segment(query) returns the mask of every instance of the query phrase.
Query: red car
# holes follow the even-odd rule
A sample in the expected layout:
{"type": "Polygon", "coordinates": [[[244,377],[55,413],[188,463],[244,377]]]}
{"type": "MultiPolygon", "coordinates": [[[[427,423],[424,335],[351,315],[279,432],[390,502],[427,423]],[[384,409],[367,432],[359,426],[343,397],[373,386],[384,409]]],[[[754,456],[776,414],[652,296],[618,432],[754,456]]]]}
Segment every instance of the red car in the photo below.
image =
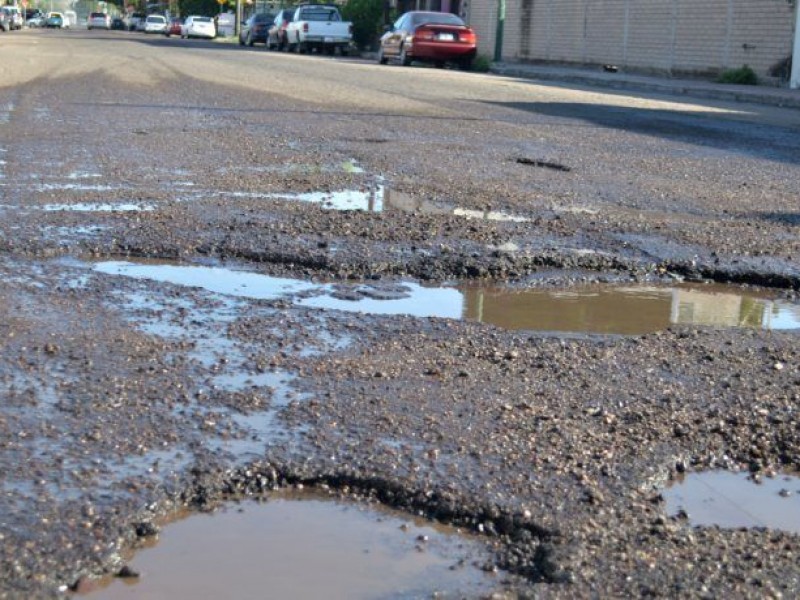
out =
{"type": "Polygon", "coordinates": [[[173,35],[181,36],[181,26],[184,21],[180,18],[171,18],[164,32],[165,36],[169,37],[173,35]]]}
{"type": "Polygon", "coordinates": [[[412,11],[404,14],[391,26],[381,38],[378,59],[379,64],[385,64],[391,59],[396,59],[403,65],[410,65],[412,61],[428,62],[442,68],[447,62],[454,63],[464,69],[470,69],[477,51],[477,34],[457,16],[447,13],[412,11]]]}

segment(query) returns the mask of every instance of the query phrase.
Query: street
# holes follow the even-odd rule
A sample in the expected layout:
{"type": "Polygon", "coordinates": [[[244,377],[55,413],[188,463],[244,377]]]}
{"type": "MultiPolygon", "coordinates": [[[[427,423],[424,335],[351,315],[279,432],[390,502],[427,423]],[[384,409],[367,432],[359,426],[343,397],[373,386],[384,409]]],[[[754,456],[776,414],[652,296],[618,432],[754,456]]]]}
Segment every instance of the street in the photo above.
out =
{"type": "Polygon", "coordinates": [[[547,593],[557,597],[670,595],[731,597],[800,594],[800,533],[757,520],[745,527],[696,527],[692,511],[669,506],[669,485],[691,475],[723,470],[785,482],[777,511],[800,523],[800,347],[798,340],[800,273],[800,110],[579,88],[456,70],[379,64],[361,58],[290,54],[217,41],[186,40],[131,32],[25,30],[0,37],[0,598],[57,596],[120,569],[158,521],[184,508],[208,511],[227,501],[303,486],[352,502],[368,501],[478,534],[501,590],[511,598],[547,593]],[[502,298],[533,289],[547,295],[541,327],[514,311],[502,298]],[[621,291],[600,308],[557,308],[579,295],[587,301],[621,291]],[[651,308],[663,311],[643,329],[609,325],[611,316],[629,324],[651,308]]]}

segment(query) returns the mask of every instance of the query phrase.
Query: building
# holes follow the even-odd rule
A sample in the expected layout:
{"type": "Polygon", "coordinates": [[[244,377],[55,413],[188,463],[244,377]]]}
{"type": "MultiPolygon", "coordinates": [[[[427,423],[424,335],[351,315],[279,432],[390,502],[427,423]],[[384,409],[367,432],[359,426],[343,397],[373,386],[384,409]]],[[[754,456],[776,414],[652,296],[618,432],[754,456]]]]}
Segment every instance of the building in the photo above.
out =
{"type": "MultiPolygon", "coordinates": [[[[800,33],[796,34],[798,0],[462,0],[462,11],[466,5],[468,21],[479,35],[479,52],[505,61],[534,62],[585,65],[613,65],[626,70],[682,76],[714,76],[726,69],[749,65],[762,80],[787,81],[790,76],[790,60],[794,46],[800,47],[800,33]]],[[[800,73],[799,56],[795,62],[795,71],[800,73]]]]}

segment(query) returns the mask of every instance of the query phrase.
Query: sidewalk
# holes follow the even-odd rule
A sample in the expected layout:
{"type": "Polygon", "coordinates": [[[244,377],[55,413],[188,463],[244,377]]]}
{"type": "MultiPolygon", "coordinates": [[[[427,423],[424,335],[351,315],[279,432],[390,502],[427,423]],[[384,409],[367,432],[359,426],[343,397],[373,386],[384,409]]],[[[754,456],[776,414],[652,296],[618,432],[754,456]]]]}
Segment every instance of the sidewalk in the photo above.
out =
{"type": "Polygon", "coordinates": [[[559,82],[619,90],[627,90],[674,95],[682,95],[697,98],[760,104],[786,108],[800,109],[800,90],[767,86],[753,86],[720,84],[708,81],[628,74],[620,72],[612,73],[601,70],[576,67],[524,64],[500,62],[491,64],[490,72],[498,75],[553,82],[559,82]]]}

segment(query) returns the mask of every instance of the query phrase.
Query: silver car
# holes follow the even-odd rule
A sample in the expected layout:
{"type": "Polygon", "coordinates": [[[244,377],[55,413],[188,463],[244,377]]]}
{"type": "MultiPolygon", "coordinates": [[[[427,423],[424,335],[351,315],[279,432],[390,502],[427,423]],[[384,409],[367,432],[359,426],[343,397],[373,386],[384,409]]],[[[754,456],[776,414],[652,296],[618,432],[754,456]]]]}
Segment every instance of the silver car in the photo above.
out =
{"type": "Polygon", "coordinates": [[[103,29],[107,29],[107,30],[111,28],[111,20],[110,16],[104,13],[96,12],[91,12],[87,20],[87,29],[91,30],[95,28],[103,29]]]}

